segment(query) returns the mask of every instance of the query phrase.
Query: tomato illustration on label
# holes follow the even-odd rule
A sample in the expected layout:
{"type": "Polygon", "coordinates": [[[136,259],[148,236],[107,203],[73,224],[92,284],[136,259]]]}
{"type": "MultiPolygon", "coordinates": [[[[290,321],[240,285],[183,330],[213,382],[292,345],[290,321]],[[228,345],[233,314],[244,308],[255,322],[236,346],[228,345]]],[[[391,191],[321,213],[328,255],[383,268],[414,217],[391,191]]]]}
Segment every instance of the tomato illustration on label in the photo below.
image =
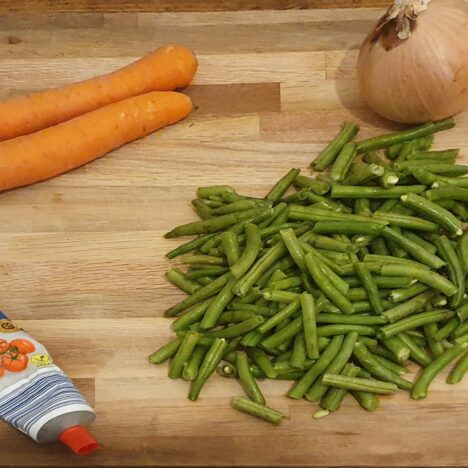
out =
{"type": "Polygon", "coordinates": [[[49,366],[53,364],[53,360],[52,359],[49,355],[43,354],[39,354],[31,357],[31,363],[35,366],[39,368],[41,367],[45,367],[49,366]]]}
{"type": "Polygon", "coordinates": [[[34,344],[30,341],[25,339],[14,339],[16,340],[12,340],[9,344],[11,349],[17,349],[20,353],[24,354],[28,354],[34,352],[36,348],[34,344]]]}
{"type": "Polygon", "coordinates": [[[26,369],[28,364],[29,360],[28,356],[19,352],[15,350],[9,350],[8,352],[2,355],[0,362],[2,368],[11,372],[20,372],[26,369]]]}
{"type": "Polygon", "coordinates": [[[0,367],[0,377],[1,379],[4,375],[5,371],[4,369],[0,367]]]}
{"type": "Polygon", "coordinates": [[[6,340],[0,339],[0,354],[2,354],[9,350],[9,344],[6,340]]]}

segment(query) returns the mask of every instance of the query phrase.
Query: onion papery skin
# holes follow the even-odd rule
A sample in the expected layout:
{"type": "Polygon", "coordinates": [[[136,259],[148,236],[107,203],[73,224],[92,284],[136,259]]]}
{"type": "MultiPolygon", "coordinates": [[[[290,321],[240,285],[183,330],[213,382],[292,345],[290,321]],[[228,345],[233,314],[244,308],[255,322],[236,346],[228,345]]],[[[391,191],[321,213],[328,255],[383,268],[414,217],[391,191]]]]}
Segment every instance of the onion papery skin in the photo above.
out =
{"type": "Polygon", "coordinates": [[[358,60],[358,82],[361,96],[375,112],[388,119],[401,123],[414,124],[440,120],[461,112],[468,104],[468,3],[464,0],[432,0],[425,11],[421,12],[411,20],[411,35],[406,39],[398,38],[396,19],[392,19],[384,25],[385,15],[368,36],[361,47],[358,60]]]}

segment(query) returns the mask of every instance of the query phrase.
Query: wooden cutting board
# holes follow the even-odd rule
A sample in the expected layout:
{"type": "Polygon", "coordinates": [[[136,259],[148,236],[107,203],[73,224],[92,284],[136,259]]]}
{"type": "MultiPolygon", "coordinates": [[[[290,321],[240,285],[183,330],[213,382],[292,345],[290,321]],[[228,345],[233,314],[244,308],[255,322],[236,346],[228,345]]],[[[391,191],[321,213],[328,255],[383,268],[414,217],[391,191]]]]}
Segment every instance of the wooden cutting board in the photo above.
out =
{"type": "MultiPolygon", "coordinates": [[[[162,278],[169,264],[162,255],[179,243],[161,238],[169,228],[195,218],[189,206],[198,185],[231,184],[244,193],[260,196],[291,167],[305,168],[345,119],[358,120],[364,137],[397,128],[372,114],[357,98],[354,70],[358,46],[382,9],[357,9],[220,12],[143,12],[145,2],[135,2],[135,11],[87,12],[85,3],[100,11],[104,2],[77,2],[82,14],[71,11],[74,2],[56,2],[63,13],[28,15],[26,2],[8,2],[23,12],[0,16],[0,97],[51,87],[110,71],[164,43],[179,42],[195,48],[201,63],[194,84],[186,92],[192,96],[197,109],[185,121],[125,147],[81,169],[42,184],[0,194],[0,230],[1,308],[43,343],[95,407],[98,417],[93,429],[103,448],[89,458],[77,458],[60,445],[38,446],[6,425],[0,423],[0,466],[161,465],[324,465],[409,466],[464,465],[468,463],[468,379],[458,386],[447,386],[442,377],[436,380],[426,401],[413,402],[405,392],[382,400],[381,409],[370,415],[347,398],[341,411],[320,421],[312,420],[315,405],[286,399],[287,382],[261,383],[269,402],[288,416],[278,428],[237,413],[228,407],[231,396],[242,393],[235,381],[212,378],[197,403],[187,401],[187,383],[166,378],[166,366],[154,367],[145,358],[170,337],[169,320],[162,318],[163,310],[183,297],[162,278]]],[[[468,157],[468,113],[457,118],[458,127],[436,137],[439,147],[460,147],[468,157]]],[[[108,10],[118,10],[118,2],[112,1],[108,10]]]]}

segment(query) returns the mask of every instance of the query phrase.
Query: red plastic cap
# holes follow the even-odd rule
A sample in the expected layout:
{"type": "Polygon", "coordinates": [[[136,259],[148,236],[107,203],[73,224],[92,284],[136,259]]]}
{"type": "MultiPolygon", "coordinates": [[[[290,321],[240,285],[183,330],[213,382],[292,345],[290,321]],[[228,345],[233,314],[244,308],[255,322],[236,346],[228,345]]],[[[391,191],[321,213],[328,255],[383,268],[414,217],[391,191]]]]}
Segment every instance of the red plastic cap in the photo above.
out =
{"type": "Polygon", "coordinates": [[[79,455],[86,455],[91,453],[98,449],[99,445],[92,435],[88,431],[85,427],[77,425],[70,428],[61,433],[59,440],[71,449],[75,453],[79,455]]]}

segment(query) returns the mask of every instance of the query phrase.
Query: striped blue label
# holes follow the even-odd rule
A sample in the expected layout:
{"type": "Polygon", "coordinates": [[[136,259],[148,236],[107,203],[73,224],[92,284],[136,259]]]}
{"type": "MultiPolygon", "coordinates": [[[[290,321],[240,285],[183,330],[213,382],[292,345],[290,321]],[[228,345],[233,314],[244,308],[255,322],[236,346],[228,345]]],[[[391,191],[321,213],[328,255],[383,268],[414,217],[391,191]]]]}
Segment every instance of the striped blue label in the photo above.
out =
{"type": "Polygon", "coordinates": [[[23,381],[19,382],[7,391],[0,394],[0,417],[5,421],[22,432],[27,434],[34,438],[40,428],[37,423],[41,421],[41,427],[47,419],[47,415],[58,414],[63,414],[74,410],[73,407],[92,411],[84,398],[78,391],[69,378],[58,368],[54,366],[54,368],[40,369],[33,375],[23,381]]]}

